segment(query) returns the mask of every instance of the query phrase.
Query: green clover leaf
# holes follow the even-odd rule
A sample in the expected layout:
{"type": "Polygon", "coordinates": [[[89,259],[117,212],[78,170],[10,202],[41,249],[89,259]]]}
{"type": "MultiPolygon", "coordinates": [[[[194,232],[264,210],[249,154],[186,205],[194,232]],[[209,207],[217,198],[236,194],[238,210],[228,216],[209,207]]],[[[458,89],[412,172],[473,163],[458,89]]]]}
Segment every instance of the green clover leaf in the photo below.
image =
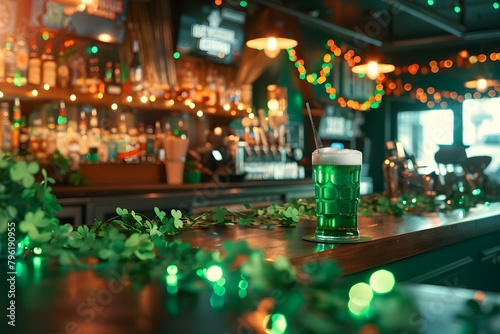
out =
{"type": "Polygon", "coordinates": [[[283,215],[287,218],[293,219],[291,220],[294,222],[298,222],[299,220],[299,212],[296,208],[290,207],[288,207],[284,212],[283,210],[283,215]]]}
{"type": "Polygon", "coordinates": [[[154,210],[155,213],[161,222],[163,219],[166,215],[166,213],[165,212],[160,210],[158,207],[155,207],[154,210]]]}
{"type": "Polygon", "coordinates": [[[174,219],[174,225],[176,228],[180,228],[183,227],[183,223],[181,219],[180,219],[182,216],[182,212],[179,210],[172,209],[171,212],[171,214],[174,219]]]}
{"type": "Polygon", "coordinates": [[[38,174],[39,169],[39,165],[34,161],[28,163],[24,160],[22,160],[17,162],[11,167],[10,171],[10,175],[11,179],[15,182],[21,182],[24,187],[27,188],[31,187],[35,181],[34,175],[38,174]]]}
{"type": "Polygon", "coordinates": [[[227,213],[228,215],[228,211],[226,208],[216,207],[214,217],[213,215],[214,220],[218,223],[222,223],[225,221],[225,217],[227,213]]]}
{"type": "Polygon", "coordinates": [[[142,221],[142,217],[139,215],[134,212],[136,211],[131,211],[131,216],[139,223],[143,222],[142,221]]]}
{"type": "Polygon", "coordinates": [[[118,207],[116,208],[116,212],[119,216],[128,215],[129,213],[127,209],[123,209],[118,207]]]}
{"type": "Polygon", "coordinates": [[[26,213],[23,221],[21,222],[29,222],[35,226],[38,227],[42,228],[46,227],[50,225],[52,221],[45,214],[41,209],[36,210],[38,211],[32,212],[28,212],[26,213]]]}

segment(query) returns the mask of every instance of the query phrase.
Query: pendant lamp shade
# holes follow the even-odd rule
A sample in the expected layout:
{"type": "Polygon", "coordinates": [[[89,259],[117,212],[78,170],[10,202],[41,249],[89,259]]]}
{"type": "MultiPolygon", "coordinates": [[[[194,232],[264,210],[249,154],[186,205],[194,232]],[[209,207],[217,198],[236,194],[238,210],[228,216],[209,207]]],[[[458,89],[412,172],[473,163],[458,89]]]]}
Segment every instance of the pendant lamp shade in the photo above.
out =
{"type": "Polygon", "coordinates": [[[274,58],[277,57],[281,50],[295,47],[298,43],[296,40],[284,37],[280,37],[277,35],[272,36],[257,38],[253,39],[246,42],[247,46],[254,49],[259,49],[263,50],[266,55],[270,58],[274,58]]]}
{"type": "Polygon", "coordinates": [[[369,46],[367,51],[363,57],[364,61],[356,65],[351,68],[352,72],[358,74],[362,73],[366,75],[369,79],[374,80],[378,78],[381,73],[389,73],[395,71],[395,66],[391,64],[381,62],[381,56],[374,50],[373,46],[369,46]]]}
{"type": "Polygon", "coordinates": [[[276,58],[279,54],[281,50],[292,48],[298,45],[298,43],[284,27],[285,23],[284,18],[277,19],[273,13],[271,12],[263,17],[266,23],[260,31],[255,31],[252,37],[246,43],[247,47],[259,50],[263,50],[266,55],[270,58],[276,58]]]}
{"type": "Polygon", "coordinates": [[[371,62],[360,64],[355,66],[351,69],[353,73],[358,73],[356,74],[364,73],[369,79],[374,80],[378,78],[381,73],[389,73],[394,71],[395,66],[391,64],[382,64],[375,61],[369,61],[371,62]]]}
{"type": "Polygon", "coordinates": [[[478,79],[465,82],[464,86],[467,88],[471,89],[475,89],[479,92],[484,92],[490,87],[492,87],[500,83],[499,82],[499,81],[491,79],[479,78],[478,79]]]}

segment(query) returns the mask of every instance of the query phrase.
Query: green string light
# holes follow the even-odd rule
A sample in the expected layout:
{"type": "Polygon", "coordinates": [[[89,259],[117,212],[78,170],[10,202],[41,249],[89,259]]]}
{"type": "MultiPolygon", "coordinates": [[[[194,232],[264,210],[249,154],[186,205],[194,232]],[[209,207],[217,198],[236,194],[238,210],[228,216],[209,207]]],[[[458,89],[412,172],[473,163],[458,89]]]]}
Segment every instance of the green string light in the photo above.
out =
{"type": "Polygon", "coordinates": [[[429,6],[435,5],[434,4],[434,0],[428,0],[427,2],[429,6]]]}
{"type": "Polygon", "coordinates": [[[500,4],[498,2],[494,2],[492,5],[495,10],[499,9],[500,8],[500,4]]]}
{"type": "Polygon", "coordinates": [[[460,13],[461,9],[461,7],[459,6],[455,6],[454,9],[455,13],[460,13]]]}

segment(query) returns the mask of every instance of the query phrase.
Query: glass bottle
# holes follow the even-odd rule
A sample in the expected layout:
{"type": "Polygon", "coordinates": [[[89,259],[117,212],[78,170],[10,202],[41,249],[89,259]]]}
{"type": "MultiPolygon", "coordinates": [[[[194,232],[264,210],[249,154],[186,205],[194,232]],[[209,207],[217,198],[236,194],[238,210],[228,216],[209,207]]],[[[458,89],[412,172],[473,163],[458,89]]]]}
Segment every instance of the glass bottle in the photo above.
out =
{"type": "Polygon", "coordinates": [[[19,35],[14,46],[15,56],[16,61],[14,77],[12,82],[17,86],[23,86],[27,84],[27,76],[29,60],[29,50],[28,45],[26,41],[22,35],[19,35]]]}
{"type": "Polygon", "coordinates": [[[21,118],[19,122],[19,155],[23,156],[27,156],[29,154],[30,142],[30,135],[26,120],[24,116],[21,116],[21,118]]]}
{"type": "Polygon", "coordinates": [[[122,81],[121,64],[120,63],[116,63],[114,67],[114,71],[113,73],[114,75],[113,80],[114,78],[114,83],[119,85],[123,82],[122,81]]]}
{"type": "Polygon", "coordinates": [[[157,153],[155,145],[156,138],[153,127],[152,125],[148,125],[146,128],[146,134],[147,138],[146,143],[146,161],[149,163],[153,163],[156,161],[156,157],[157,153]]]}
{"type": "Polygon", "coordinates": [[[156,121],[155,124],[155,131],[154,129],[155,137],[155,145],[156,157],[156,161],[161,161],[165,160],[165,153],[163,141],[165,136],[164,132],[162,130],[160,121],[156,121]]]}
{"type": "Polygon", "coordinates": [[[101,140],[98,117],[97,116],[97,112],[96,108],[92,108],[91,115],[89,122],[89,130],[87,134],[88,142],[88,148],[89,152],[87,155],[87,161],[91,163],[97,163],[99,160],[99,156],[98,152],[101,140]]]}
{"type": "Polygon", "coordinates": [[[56,76],[57,66],[53,52],[52,42],[49,39],[45,44],[44,51],[41,57],[42,63],[42,75],[41,82],[43,86],[47,85],[51,88],[56,87],[56,82],[57,74],[56,76]]]}
{"type": "Polygon", "coordinates": [[[71,78],[69,66],[67,65],[65,53],[63,44],[62,46],[61,44],[60,48],[57,61],[57,83],[59,87],[64,89],[67,88],[71,78]]]}
{"type": "Polygon", "coordinates": [[[4,82],[5,80],[5,59],[4,50],[3,46],[1,50],[0,48],[0,82],[4,82]]]}
{"type": "Polygon", "coordinates": [[[39,86],[41,82],[41,61],[39,53],[38,45],[35,37],[30,38],[30,48],[28,66],[28,84],[39,86]]]}
{"type": "Polygon", "coordinates": [[[3,50],[4,58],[4,81],[11,83],[13,82],[13,80],[16,68],[16,58],[13,46],[14,46],[14,39],[10,34],[6,39],[5,46],[3,50]]]}
{"type": "Polygon", "coordinates": [[[125,155],[125,152],[126,154],[129,143],[129,139],[128,130],[126,122],[126,117],[125,113],[121,113],[119,117],[117,136],[116,145],[117,143],[116,150],[117,159],[121,161],[120,157],[125,155]]]}
{"type": "Polygon", "coordinates": [[[146,130],[145,126],[143,122],[138,123],[138,140],[140,151],[139,155],[142,162],[146,162],[146,153],[147,137],[146,130]]]}
{"type": "Polygon", "coordinates": [[[37,161],[44,161],[43,157],[46,151],[46,143],[43,142],[43,132],[42,119],[39,117],[34,117],[32,125],[30,129],[29,151],[34,154],[37,161]]]}
{"type": "Polygon", "coordinates": [[[11,122],[9,118],[9,113],[10,105],[6,102],[2,102],[0,105],[0,110],[2,118],[1,133],[2,131],[0,140],[2,140],[0,148],[5,152],[11,152],[12,146],[12,126],[11,122]]]}
{"type": "Polygon", "coordinates": [[[58,136],[55,116],[51,114],[47,118],[47,126],[46,133],[47,131],[46,155],[49,156],[53,155],[56,152],[57,148],[57,142],[58,136]]]}
{"type": "Polygon", "coordinates": [[[88,77],[86,81],[87,83],[87,88],[89,93],[94,94],[100,92],[100,86],[101,82],[100,75],[99,58],[97,57],[92,57],[88,59],[88,77]]]}
{"type": "Polygon", "coordinates": [[[80,113],[79,123],[78,127],[79,135],[79,151],[80,157],[81,157],[85,160],[89,152],[88,139],[88,128],[86,116],[86,113],[83,109],[80,113]]]}
{"type": "Polygon", "coordinates": [[[19,154],[19,146],[20,144],[19,139],[22,122],[21,115],[21,110],[20,101],[18,97],[16,97],[14,102],[12,118],[12,130],[11,134],[12,142],[11,140],[12,149],[12,153],[15,154],[19,154]]]}
{"type": "Polygon", "coordinates": [[[110,61],[109,60],[106,64],[104,76],[104,82],[108,84],[109,83],[113,82],[114,71],[113,67],[113,63],[110,61]]]}
{"type": "Polygon", "coordinates": [[[64,101],[60,101],[60,106],[58,115],[57,120],[56,129],[57,133],[56,148],[63,156],[68,157],[68,147],[67,140],[68,120],[66,114],[66,107],[64,101]]]}
{"type": "Polygon", "coordinates": [[[139,46],[139,41],[134,39],[132,50],[133,53],[129,71],[129,75],[132,87],[131,86],[132,92],[136,93],[142,91],[143,81],[143,73],[142,66],[140,61],[139,46]]]}

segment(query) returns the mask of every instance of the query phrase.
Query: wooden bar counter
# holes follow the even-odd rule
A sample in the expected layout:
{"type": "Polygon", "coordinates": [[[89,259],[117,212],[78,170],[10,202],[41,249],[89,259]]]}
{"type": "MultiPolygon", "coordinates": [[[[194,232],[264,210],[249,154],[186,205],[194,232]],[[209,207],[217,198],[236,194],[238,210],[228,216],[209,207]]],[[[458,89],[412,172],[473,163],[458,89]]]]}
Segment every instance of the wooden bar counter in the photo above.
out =
{"type": "MultiPolygon", "coordinates": [[[[272,231],[253,227],[221,226],[190,229],[168,238],[188,241],[195,246],[217,250],[225,240],[246,240],[251,248],[261,248],[269,260],[286,256],[298,267],[327,259],[337,260],[345,275],[345,285],[362,281],[367,282],[365,274],[371,273],[377,268],[388,268],[394,273],[402,289],[413,297],[416,311],[409,310],[402,322],[412,323],[413,330],[406,333],[477,333],[462,331],[464,325],[456,319],[457,312],[466,312],[465,303],[477,295],[477,288],[486,291],[481,295],[489,303],[500,304],[500,296],[497,292],[500,279],[500,204],[493,204],[489,207],[477,208],[468,212],[432,213],[405,216],[398,218],[392,216],[360,217],[360,231],[363,236],[370,237],[371,241],[352,244],[326,244],[304,241],[302,237],[314,232],[314,220],[301,220],[297,227],[278,227],[272,231]]],[[[16,328],[9,326],[4,317],[0,326],[1,333],[153,334],[160,333],[265,333],[250,324],[248,319],[230,310],[223,312],[211,305],[210,293],[169,295],[161,282],[149,283],[137,289],[124,283],[117,272],[109,278],[104,278],[91,269],[80,270],[54,269],[43,259],[36,261],[29,258],[17,274],[16,293],[16,328]]],[[[321,333],[293,327],[297,319],[289,319],[290,324],[286,333],[321,333]]],[[[4,294],[7,290],[7,274],[2,268],[0,286],[4,294]]],[[[362,333],[356,330],[333,330],[328,332],[350,333],[362,333]]],[[[2,296],[0,306],[4,311],[8,306],[7,299],[2,296]]],[[[251,299],[239,302],[257,306],[259,301],[251,299]]],[[[492,328],[500,330],[500,325],[492,323],[492,328]]],[[[391,303],[383,303],[390,309],[391,303]]]]}
{"type": "Polygon", "coordinates": [[[261,248],[269,259],[274,259],[283,256],[291,259],[292,263],[298,265],[326,259],[335,259],[342,269],[344,274],[359,278],[371,272],[373,268],[384,267],[394,272],[398,281],[444,284],[453,277],[457,286],[500,291],[500,203],[494,203],[488,207],[484,206],[474,208],[470,211],[456,210],[446,213],[435,213],[409,214],[399,217],[389,215],[369,217],[359,217],[359,229],[362,236],[372,238],[367,242],[348,244],[329,244],[304,241],[302,236],[314,234],[315,220],[301,220],[297,227],[277,227],[273,230],[266,230],[257,228],[219,227],[182,232],[181,238],[190,242],[196,246],[215,249],[225,240],[246,240],[252,248],[261,248]]]}

